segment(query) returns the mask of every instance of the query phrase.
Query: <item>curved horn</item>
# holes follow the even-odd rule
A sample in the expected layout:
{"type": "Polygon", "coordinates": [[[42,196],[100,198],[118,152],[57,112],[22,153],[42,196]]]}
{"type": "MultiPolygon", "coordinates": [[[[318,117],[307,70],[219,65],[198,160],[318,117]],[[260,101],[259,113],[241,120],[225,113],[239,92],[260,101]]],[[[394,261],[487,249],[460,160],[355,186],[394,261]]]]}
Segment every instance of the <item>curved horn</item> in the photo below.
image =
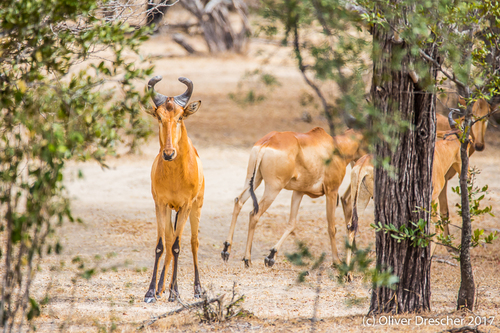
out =
{"type": "Polygon", "coordinates": [[[181,107],[185,107],[191,97],[193,90],[193,85],[192,81],[187,78],[183,77],[179,77],[178,80],[187,86],[187,90],[181,95],[175,96],[174,99],[175,103],[181,106],[181,107]]]}
{"type": "Polygon", "coordinates": [[[348,112],[345,112],[344,115],[344,119],[345,123],[348,127],[349,128],[355,128],[357,125],[357,120],[353,115],[348,112]]]}
{"type": "Polygon", "coordinates": [[[156,76],[149,80],[148,85],[148,90],[153,90],[154,94],[152,98],[154,103],[156,107],[158,107],[164,103],[167,99],[168,97],[161,94],[157,93],[154,89],[155,84],[162,80],[162,76],[156,76]]]}
{"type": "Polygon", "coordinates": [[[455,129],[457,127],[457,123],[453,118],[453,113],[456,111],[452,109],[451,110],[448,115],[448,118],[449,124],[451,128],[451,129],[455,129]]]}

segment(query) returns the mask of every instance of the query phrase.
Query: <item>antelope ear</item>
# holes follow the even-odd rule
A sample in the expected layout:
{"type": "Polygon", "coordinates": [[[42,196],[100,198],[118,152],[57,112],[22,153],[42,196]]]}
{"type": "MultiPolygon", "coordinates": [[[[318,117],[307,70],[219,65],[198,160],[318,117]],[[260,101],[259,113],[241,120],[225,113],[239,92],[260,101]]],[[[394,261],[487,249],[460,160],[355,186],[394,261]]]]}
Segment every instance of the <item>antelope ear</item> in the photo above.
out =
{"type": "Polygon", "coordinates": [[[187,117],[197,112],[201,105],[201,101],[196,101],[187,105],[184,109],[184,117],[187,117]]]}

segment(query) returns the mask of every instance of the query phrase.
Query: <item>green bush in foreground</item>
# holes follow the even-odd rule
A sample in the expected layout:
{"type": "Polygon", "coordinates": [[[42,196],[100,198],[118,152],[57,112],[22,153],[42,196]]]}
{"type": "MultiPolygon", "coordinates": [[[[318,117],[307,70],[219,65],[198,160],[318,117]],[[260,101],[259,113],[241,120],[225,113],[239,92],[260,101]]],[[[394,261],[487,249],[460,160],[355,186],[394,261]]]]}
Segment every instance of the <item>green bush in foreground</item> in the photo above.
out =
{"type": "Polygon", "coordinates": [[[104,166],[104,156],[113,153],[120,136],[131,135],[136,139],[144,138],[149,132],[139,116],[140,106],[149,95],[141,96],[132,83],[152,73],[151,67],[144,69],[125,59],[124,51],[137,53],[139,45],[147,39],[147,29],[133,29],[124,21],[105,22],[99,15],[96,1],[61,0],[7,0],[0,2],[0,214],[3,242],[0,255],[3,262],[2,272],[0,316],[5,331],[9,332],[23,325],[26,316],[29,321],[40,313],[37,301],[30,297],[30,286],[40,258],[45,254],[60,251],[62,247],[51,236],[57,226],[65,220],[73,221],[68,199],[65,195],[63,184],[63,171],[66,161],[72,159],[81,161],[96,160],[104,166]],[[88,60],[91,65],[79,70],[72,67],[88,60]]]}

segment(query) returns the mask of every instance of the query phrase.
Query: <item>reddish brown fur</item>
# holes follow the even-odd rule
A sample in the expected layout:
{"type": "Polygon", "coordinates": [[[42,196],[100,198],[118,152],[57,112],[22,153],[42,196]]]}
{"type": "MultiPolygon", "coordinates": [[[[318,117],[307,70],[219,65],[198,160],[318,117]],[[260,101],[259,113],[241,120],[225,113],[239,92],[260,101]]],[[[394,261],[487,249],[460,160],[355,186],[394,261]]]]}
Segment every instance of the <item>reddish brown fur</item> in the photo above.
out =
{"type": "Polygon", "coordinates": [[[192,231],[191,240],[195,273],[195,296],[202,294],[199,279],[197,253],[199,244],[198,237],[198,231],[205,184],[201,162],[197,152],[187,134],[183,119],[197,111],[201,102],[194,102],[183,108],[174,102],[174,98],[170,97],[152,113],[159,121],[159,132],[160,150],[152,166],[151,175],[152,193],[155,203],[157,219],[157,253],[151,283],[145,298],[145,302],[152,302],[165,291],[165,275],[168,270],[170,262],[174,260],[173,272],[170,287],[170,300],[175,300],[177,289],[176,275],[177,271],[177,260],[180,249],[180,241],[185,224],[189,216],[192,231]],[[164,268],[157,288],[156,281],[159,263],[164,251],[165,253],[164,268]],[[172,221],[172,209],[177,212],[176,219],[172,221]]]}
{"type": "Polygon", "coordinates": [[[338,256],[335,241],[335,209],[337,201],[338,189],[344,177],[347,164],[354,159],[362,155],[360,148],[361,135],[351,130],[333,138],[321,128],[317,127],[306,133],[284,132],[271,132],[259,140],[254,146],[250,156],[245,183],[245,189],[235,201],[231,226],[222,256],[224,260],[228,259],[237,218],[242,206],[250,196],[252,189],[249,182],[253,179],[256,188],[265,180],[265,192],[258,205],[259,209],[250,215],[249,228],[245,257],[245,262],[250,262],[252,240],[256,225],[260,217],[268,208],[282,189],[293,190],[290,218],[285,233],[271,251],[271,255],[267,259],[266,264],[272,265],[274,261],[274,255],[287,237],[294,230],[298,210],[303,194],[315,198],[326,194],[328,230],[332,248],[333,260],[338,262],[338,256]]]}

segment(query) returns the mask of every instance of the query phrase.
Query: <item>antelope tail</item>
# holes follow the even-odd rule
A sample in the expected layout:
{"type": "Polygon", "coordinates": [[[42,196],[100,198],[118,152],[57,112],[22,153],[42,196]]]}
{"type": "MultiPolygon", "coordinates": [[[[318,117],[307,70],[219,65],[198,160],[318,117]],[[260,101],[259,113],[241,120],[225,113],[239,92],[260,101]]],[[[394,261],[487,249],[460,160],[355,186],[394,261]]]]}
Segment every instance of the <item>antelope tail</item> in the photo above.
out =
{"type": "Polygon", "coordinates": [[[351,224],[347,228],[351,231],[357,232],[358,226],[357,202],[359,191],[359,171],[360,171],[358,168],[357,172],[351,172],[351,188],[352,208],[351,224]],[[356,186],[352,186],[354,184],[356,186]]]}
{"type": "Polygon", "coordinates": [[[256,161],[252,176],[249,183],[249,189],[253,204],[254,207],[253,214],[257,214],[259,210],[259,207],[257,199],[254,190],[254,180],[257,173],[259,169],[262,158],[264,153],[261,148],[258,152],[256,161]]]}
{"type": "Polygon", "coordinates": [[[356,233],[358,229],[358,220],[357,205],[357,201],[355,196],[354,198],[353,205],[352,218],[351,225],[349,228],[350,230],[355,232],[356,233]]]}

